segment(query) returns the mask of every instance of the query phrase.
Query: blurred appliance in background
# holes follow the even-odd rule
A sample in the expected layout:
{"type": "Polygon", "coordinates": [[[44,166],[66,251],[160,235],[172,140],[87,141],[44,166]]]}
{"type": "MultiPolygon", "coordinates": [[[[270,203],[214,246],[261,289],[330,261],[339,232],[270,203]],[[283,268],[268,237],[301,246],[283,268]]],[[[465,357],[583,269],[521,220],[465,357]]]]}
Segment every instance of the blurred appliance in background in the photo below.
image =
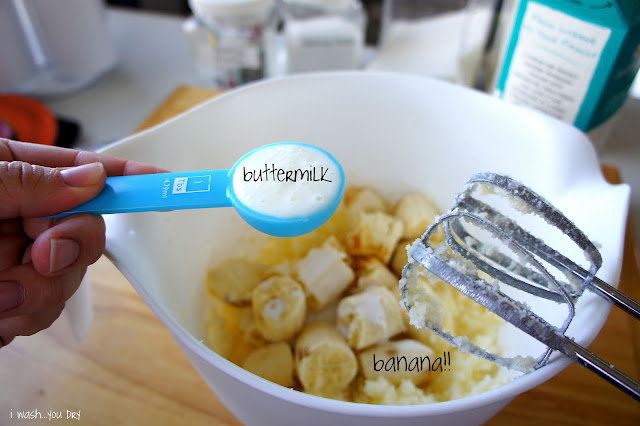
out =
{"type": "Polygon", "coordinates": [[[0,91],[36,95],[60,95],[72,92],[88,85],[117,63],[116,51],[107,31],[102,0],[1,0],[0,5],[0,91]]]}

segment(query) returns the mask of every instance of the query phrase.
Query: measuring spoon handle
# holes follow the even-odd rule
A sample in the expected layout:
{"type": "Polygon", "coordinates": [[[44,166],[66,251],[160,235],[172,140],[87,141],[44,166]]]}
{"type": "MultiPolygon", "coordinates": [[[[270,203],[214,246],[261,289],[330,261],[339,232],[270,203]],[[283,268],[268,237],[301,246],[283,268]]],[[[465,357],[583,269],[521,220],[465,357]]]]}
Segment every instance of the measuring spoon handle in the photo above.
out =
{"type": "Polygon", "coordinates": [[[107,177],[105,186],[99,195],[93,199],[73,209],[50,217],[63,217],[78,213],[104,214],[203,208],[214,207],[228,207],[232,205],[227,195],[227,188],[230,182],[229,170],[210,170],[208,171],[196,171],[107,177]]]}

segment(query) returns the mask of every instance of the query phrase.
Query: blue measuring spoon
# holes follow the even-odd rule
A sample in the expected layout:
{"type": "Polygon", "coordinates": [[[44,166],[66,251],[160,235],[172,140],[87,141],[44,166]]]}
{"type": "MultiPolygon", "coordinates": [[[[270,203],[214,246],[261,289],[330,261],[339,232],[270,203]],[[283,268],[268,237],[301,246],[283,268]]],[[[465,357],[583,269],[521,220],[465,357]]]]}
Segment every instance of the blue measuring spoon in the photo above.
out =
{"type": "MultiPolygon", "coordinates": [[[[107,177],[104,189],[93,199],[73,209],[51,217],[63,217],[77,213],[106,214],[222,207],[234,207],[243,219],[254,228],[269,235],[284,237],[298,236],[312,231],[324,224],[334,213],[341,201],[344,191],[345,181],[344,172],[339,162],[327,151],[312,145],[293,142],[286,142],[265,145],[246,154],[229,170],[196,171],[107,177]],[[333,176],[337,183],[335,190],[320,207],[304,214],[291,217],[286,217],[260,212],[260,208],[251,207],[239,199],[238,188],[234,188],[233,179],[239,165],[247,164],[251,157],[268,149],[277,149],[290,146],[304,150],[312,150],[321,154],[324,169],[333,168],[333,176]]],[[[278,182],[272,180],[272,185],[284,185],[309,184],[309,174],[305,174],[305,180],[278,182]]],[[[287,200],[274,200],[286,207],[287,200]]],[[[251,185],[255,182],[243,180],[243,185],[251,185]]],[[[271,176],[275,178],[277,174],[272,172],[271,176]]],[[[320,185],[325,182],[313,182],[320,185]]]]}

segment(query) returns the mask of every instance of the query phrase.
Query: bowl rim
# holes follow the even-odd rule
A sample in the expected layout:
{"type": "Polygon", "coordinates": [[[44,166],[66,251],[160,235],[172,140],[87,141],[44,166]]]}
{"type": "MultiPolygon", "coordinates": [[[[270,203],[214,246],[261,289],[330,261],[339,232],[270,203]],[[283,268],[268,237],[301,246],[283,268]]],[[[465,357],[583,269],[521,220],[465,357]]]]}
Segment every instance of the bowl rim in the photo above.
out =
{"type": "MultiPolygon", "coordinates": [[[[105,254],[123,274],[153,311],[171,331],[176,341],[179,334],[186,338],[180,341],[195,354],[229,376],[257,390],[290,403],[314,409],[336,413],[369,417],[411,417],[431,415],[435,416],[455,412],[468,411],[477,408],[502,402],[506,403],[517,396],[547,381],[571,364],[571,360],[564,356],[559,357],[543,367],[531,373],[517,377],[507,383],[496,388],[473,395],[453,400],[428,404],[406,405],[380,405],[342,401],[313,395],[283,387],[258,376],[229,361],[212,350],[190,333],[154,299],[119,260],[117,256],[108,249],[105,254]]],[[[488,102],[500,103],[505,102],[487,94],[473,90],[452,83],[423,76],[390,71],[332,71],[300,74],[274,78],[247,84],[216,96],[155,126],[129,136],[104,147],[99,151],[108,151],[112,147],[126,144],[158,129],[170,125],[195,110],[204,108],[213,103],[226,102],[227,99],[242,95],[247,91],[262,87],[285,84],[293,80],[306,80],[323,79],[329,75],[333,78],[381,78],[423,80],[435,85],[448,86],[451,90],[472,92],[474,96],[480,96],[486,98],[488,102]]],[[[537,111],[511,104],[510,108],[520,109],[522,114],[541,117],[548,121],[555,121],[557,126],[562,126],[589,142],[585,134],[569,124],[537,111]]],[[[610,305],[602,322],[595,330],[594,337],[604,324],[609,315],[610,305]]],[[[585,149],[595,150],[590,143],[585,149]]]]}

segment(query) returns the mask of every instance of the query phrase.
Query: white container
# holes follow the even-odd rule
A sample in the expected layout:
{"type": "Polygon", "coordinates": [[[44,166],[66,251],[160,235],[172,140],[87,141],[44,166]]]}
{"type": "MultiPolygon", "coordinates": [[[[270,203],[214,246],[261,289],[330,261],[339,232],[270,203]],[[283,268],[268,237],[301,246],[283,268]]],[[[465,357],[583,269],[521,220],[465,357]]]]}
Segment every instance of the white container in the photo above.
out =
{"type": "MultiPolygon", "coordinates": [[[[387,73],[333,72],[276,79],[249,85],[226,93],[170,121],[109,146],[104,153],[155,164],[175,171],[226,168],[251,149],[275,141],[303,141],[323,148],[334,154],[343,166],[350,186],[371,185],[394,201],[403,193],[423,190],[443,209],[447,209],[464,182],[475,172],[490,170],[509,175],[528,185],[558,207],[592,239],[599,242],[604,264],[597,276],[616,286],[620,271],[630,187],[626,185],[609,185],[604,181],[594,149],[582,133],[566,123],[459,86],[415,76],[387,73]],[[182,140],[181,149],[176,150],[175,140],[182,140]]],[[[239,421],[248,425],[293,425],[388,426],[481,424],[505,406],[511,399],[551,378],[571,363],[565,357],[555,357],[547,366],[493,390],[454,401],[412,406],[383,406],[342,402],[309,395],[268,382],[223,358],[204,345],[203,296],[207,268],[231,256],[255,254],[260,248],[260,235],[244,222],[232,208],[107,215],[107,254],[172,333],[200,374],[239,421]]],[[[580,298],[568,335],[586,347],[595,338],[609,314],[611,304],[593,293],[586,293],[580,298]]],[[[148,353],[149,358],[164,354],[148,353]]]]}
{"type": "Polygon", "coordinates": [[[183,28],[190,40],[194,56],[196,71],[206,84],[220,88],[232,88],[242,84],[261,79],[265,76],[265,31],[274,18],[274,0],[188,0],[194,16],[186,21],[183,28]]]}
{"type": "MultiPolygon", "coordinates": [[[[384,0],[381,27],[379,53],[368,67],[373,70],[384,70],[399,71],[428,76],[453,82],[460,82],[459,68],[460,52],[465,32],[467,0],[384,0]]],[[[474,38],[480,43],[480,37],[474,38]]]]}
{"type": "Polygon", "coordinates": [[[361,67],[364,43],[366,16],[359,0],[285,0],[282,5],[282,12],[284,23],[284,32],[287,67],[287,73],[294,73],[324,70],[337,70],[356,69],[361,67]]]}
{"type": "Polygon", "coordinates": [[[92,83],[100,76],[115,66],[117,62],[117,52],[109,34],[104,13],[104,6],[100,0],[59,0],[54,2],[45,0],[2,0],[0,4],[0,56],[2,60],[0,67],[0,90],[42,96],[51,96],[67,94],[80,89],[92,83]]]}

